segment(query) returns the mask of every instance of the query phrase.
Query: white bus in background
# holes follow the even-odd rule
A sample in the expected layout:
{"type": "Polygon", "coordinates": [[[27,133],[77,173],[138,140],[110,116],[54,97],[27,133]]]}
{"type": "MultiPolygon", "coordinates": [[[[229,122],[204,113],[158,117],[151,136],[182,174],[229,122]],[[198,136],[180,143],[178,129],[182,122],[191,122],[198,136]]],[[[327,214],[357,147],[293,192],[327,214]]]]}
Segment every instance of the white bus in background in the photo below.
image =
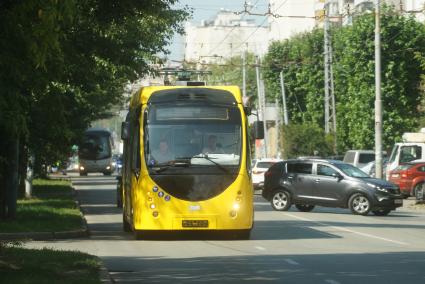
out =
{"type": "Polygon", "coordinates": [[[84,176],[88,174],[88,173],[99,172],[103,173],[105,175],[110,175],[113,173],[114,169],[112,158],[113,140],[111,134],[108,130],[102,129],[92,128],[94,129],[88,129],[84,134],[82,142],[79,147],[79,170],[80,176],[84,176]]]}
{"type": "Polygon", "coordinates": [[[392,150],[386,170],[386,178],[388,179],[390,172],[400,165],[400,164],[412,162],[425,162],[425,128],[421,128],[420,132],[414,133],[404,133],[402,137],[403,141],[395,144],[392,150]]]}

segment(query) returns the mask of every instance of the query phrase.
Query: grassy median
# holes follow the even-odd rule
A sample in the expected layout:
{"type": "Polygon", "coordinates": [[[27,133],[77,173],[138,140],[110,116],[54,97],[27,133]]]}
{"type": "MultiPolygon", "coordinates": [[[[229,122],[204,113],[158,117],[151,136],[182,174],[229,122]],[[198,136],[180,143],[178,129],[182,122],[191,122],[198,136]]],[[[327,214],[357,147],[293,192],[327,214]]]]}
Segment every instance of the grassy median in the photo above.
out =
{"type": "Polygon", "coordinates": [[[5,245],[4,240],[2,245],[0,240],[0,283],[32,283],[77,283],[82,284],[100,283],[99,274],[100,261],[97,257],[79,252],[67,251],[60,251],[48,249],[26,249],[11,245],[5,245]]]}
{"type": "MultiPolygon", "coordinates": [[[[61,251],[50,249],[33,249],[23,248],[23,243],[19,241],[8,241],[0,240],[0,283],[80,283],[100,283],[99,276],[100,261],[97,257],[75,251],[61,251]]],[[[33,197],[29,199],[18,200],[16,220],[0,221],[0,233],[31,232],[58,232],[82,229],[82,215],[74,200],[70,181],[37,179],[33,183],[33,197]]]]}
{"type": "Polygon", "coordinates": [[[16,219],[9,221],[4,221],[0,222],[0,232],[8,233],[21,232],[56,232],[82,229],[82,215],[75,203],[73,196],[73,192],[69,181],[61,180],[55,180],[37,179],[33,181],[33,197],[29,199],[23,199],[18,201],[17,212],[16,219]]]}

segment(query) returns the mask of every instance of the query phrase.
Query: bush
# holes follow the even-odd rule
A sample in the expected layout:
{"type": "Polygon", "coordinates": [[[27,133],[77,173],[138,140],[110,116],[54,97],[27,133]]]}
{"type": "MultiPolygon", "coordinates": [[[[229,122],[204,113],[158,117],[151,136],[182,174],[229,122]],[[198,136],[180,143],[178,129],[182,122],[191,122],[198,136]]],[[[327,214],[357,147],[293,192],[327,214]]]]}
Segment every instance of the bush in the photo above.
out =
{"type": "Polygon", "coordinates": [[[323,129],[316,125],[304,123],[305,124],[291,124],[282,128],[282,140],[283,158],[295,158],[299,156],[327,156],[333,153],[332,149],[333,145],[333,139],[331,135],[326,135],[323,129]]]}

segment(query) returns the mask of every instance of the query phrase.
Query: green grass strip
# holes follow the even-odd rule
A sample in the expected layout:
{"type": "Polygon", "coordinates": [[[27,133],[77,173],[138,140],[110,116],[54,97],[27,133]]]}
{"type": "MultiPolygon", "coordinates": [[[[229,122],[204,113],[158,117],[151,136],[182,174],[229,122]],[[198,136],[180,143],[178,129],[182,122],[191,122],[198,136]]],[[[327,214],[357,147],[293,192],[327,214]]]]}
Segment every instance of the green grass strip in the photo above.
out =
{"type": "Polygon", "coordinates": [[[29,232],[55,232],[82,229],[82,215],[74,201],[71,185],[69,181],[59,180],[54,180],[36,179],[33,183],[33,198],[20,200],[18,202],[16,219],[12,220],[2,220],[0,223],[0,233],[29,232]]]}
{"type": "Polygon", "coordinates": [[[0,249],[0,283],[18,283],[22,284],[29,283],[59,283],[63,284],[70,283],[88,284],[95,283],[100,283],[99,274],[100,260],[96,257],[83,253],[71,251],[60,251],[48,249],[28,249],[13,247],[9,247],[0,249]]]}

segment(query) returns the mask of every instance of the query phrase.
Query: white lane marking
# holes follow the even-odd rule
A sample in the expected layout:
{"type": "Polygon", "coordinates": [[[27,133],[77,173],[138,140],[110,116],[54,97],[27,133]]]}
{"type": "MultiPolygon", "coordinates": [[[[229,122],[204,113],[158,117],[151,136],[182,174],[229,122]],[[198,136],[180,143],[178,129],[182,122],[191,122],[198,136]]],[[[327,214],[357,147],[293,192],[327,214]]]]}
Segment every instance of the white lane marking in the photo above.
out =
{"type": "Polygon", "coordinates": [[[299,263],[291,259],[284,259],[284,261],[288,263],[288,264],[295,265],[301,265],[299,263]]]}
{"type": "Polygon", "coordinates": [[[331,284],[340,284],[340,282],[330,279],[326,279],[325,282],[331,284]]]}
{"type": "Polygon", "coordinates": [[[373,235],[356,231],[343,227],[337,226],[333,226],[328,224],[313,220],[297,216],[287,213],[285,213],[286,215],[294,218],[297,219],[305,221],[313,222],[323,226],[329,227],[334,229],[341,230],[351,233],[359,235],[365,237],[381,240],[393,243],[400,245],[410,245],[407,243],[398,241],[373,235]]]}
{"type": "Polygon", "coordinates": [[[255,248],[259,250],[263,251],[267,250],[265,248],[260,246],[256,246],[255,248]]]}

